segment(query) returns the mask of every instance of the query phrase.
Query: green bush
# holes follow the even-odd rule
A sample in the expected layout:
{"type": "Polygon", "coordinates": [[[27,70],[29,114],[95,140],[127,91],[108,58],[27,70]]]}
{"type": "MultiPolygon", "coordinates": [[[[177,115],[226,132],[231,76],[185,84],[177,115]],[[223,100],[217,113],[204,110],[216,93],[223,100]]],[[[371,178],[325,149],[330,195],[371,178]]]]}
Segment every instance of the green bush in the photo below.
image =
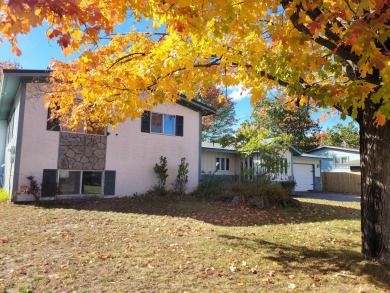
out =
{"type": "Polygon", "coordinates": [[[160,196],[166,195],[166,190],[165,186],[166,184],[166,180],[168,176],[167,162],[167,158],[163,156],[160,156],[160,162],[159,164],[155,164],[154,168],[153,168],[156,175],[157,175],[158,183],[154,188],[154,192],[157,194],[162,195],[160,196]]]}
{"type": "Polygon", "coordinates": [[[297,185],[295,181],[281,181],[280,184],[282,187],[283,188],[287,191],[289,195],[292,195],[294,190],[296,186],[297,185]]]}
{"type": "Polygon", "coordinates": [[[237,196],[235,195],[241,196],[247,199],[254,197],[267,197],[271,201],[276,200],[274,201],[284,200],[288,199],[288,194],[287,190],[283,188],[280,184],[274,183],[268,180],[255,180],[253,181],[245,181],[237,182],[231,186],[231,190],[232,196],[237,196]]]}
{"type": "Polygon", "coordinates": [[[223,181],[220,177],[213,174],[209,174],[211,175],[203,175],[203,177],[197,190],[193,192],[194,195],[205,196],[203,197],[208,197],[211,195],[218,194],[220,191],[222,183],[223,185],[223,181]]]}
{"type": "Polygon", "coordinates": [[[203,179],[196,194],[221,200],[228,201],[232,199],[236,196],[241,196],[246,201],[255,197],[266,197],[271,202],[275,202],[288,200],[289,196],[289,191],[285,188],[283,188],[281,184],[272,182],[270,180],[262,179],[250,181],[237,181],[231,182],[225,181],[218,176],[210,175],[203,179]]]}
{"type": "Polygon", "coordinates": [[[189,174],[188,168],[189,164],[187,163],[186,162],[185,158],[181,158],[181,162],[178,167],[178,174],[176,178],[176,180],[174,184],[174,191],[182,195],[184,194],[187,186],[186,186],[188,182],[188,172],[189,174]]]}
{"type": "Polygon", "coordinates": [[[4,202],[10,200],[10,195],[2,188],[0,188],[0,202],[4,202]]]}

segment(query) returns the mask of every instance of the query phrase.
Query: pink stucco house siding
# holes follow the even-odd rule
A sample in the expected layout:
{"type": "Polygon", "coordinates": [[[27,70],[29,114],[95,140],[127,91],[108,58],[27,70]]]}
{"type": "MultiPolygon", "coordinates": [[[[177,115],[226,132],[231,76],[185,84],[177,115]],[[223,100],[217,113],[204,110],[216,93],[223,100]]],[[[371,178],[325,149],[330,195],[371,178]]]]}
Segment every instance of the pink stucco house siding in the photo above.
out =
{"type": "Polygon", "coordinates": [[[201,116],[213,113],[213,109],[195,101],[189,102],[183,98],[176,104],[168,103],[157,106],[150,112],[146,111],[141,119],[121,123],[113,130],[109,125],[103,133],[79,133],[60,130],[60,126],[47,123],[48,111],[44,106],[43,93],[39,94],[39,87],[45,84],[48,72],[40,70],[3,70],[2,76],[0,110],[0,140],[4,141],[1,151],[2,169],[1,178],[3,187],[11,194],[14,201],[32,200],[30,195],[14,195],[18,187],[29,184],[28,176],[33,176],[38,183],[42,183],[42,199],[74,197],[93,194],[99,196],[125,196],[144,193],[152,188],[158,181],[153,170],[154,165],[159,162],[160,156],[166,156],[168,164],[167,190],[172,188],[181,158],[185,157],[189,167],[187,190],[191,191],[197,187],[199,181],[201,158],[201,116]]]}

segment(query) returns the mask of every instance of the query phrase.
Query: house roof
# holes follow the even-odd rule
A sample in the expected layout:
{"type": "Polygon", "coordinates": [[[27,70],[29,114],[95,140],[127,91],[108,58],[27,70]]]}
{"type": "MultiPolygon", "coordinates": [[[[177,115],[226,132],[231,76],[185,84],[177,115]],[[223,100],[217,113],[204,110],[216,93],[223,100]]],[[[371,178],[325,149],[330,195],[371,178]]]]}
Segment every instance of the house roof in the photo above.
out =
{"type": "Polygon", "coordinates": [[[325,149],[331,149],[343,151],[347,151],[359,153],[359,150],[354,148],[350,148],[334,146],[325,145],[308,151],[305,153],[310,153],[318,150],[325,149]]]}
{"type": "MultiPolygon", "coordinates": [[[[7,119],[11,110],[14,98],[19,88],[19,86],[22,80],[26,81],[30,81],[36,79],[42,81],[46,81],[49,75],[52,70],[36,70],[14,69],[2,69],[2,73],[0,77],[0,120],[7,119]]],[[[187,100],[185,96],[181,96],[177,103],[181,105],[202,113],[202,116],[210,115],[215,113],[215,109],[207,105],[193,99],[192,101],[187,100]]]]}
{"type": "Polygon", "coordinates": [[[222,147],[221,144],[217,143],[206,142],[202,142],[202,150],[213,152],[232,153],[237,154],[237,152],[235,148],[231,146],[222,147]]]}
{"type": "Polygon", "coordinates": [[[21,70],[17,69],[15,70],[7,69],[3,69],[0,82],[0,120],[7,119],[13,103],[13,100],[19,88],[19,86],[22,80],[31,80],[35,78],[40,80],[41,79],[46,79],[51,71],[49,70],[21,70]]]}
{"type": "Polygon", "coordinates": [[[179,100],[176,102],[181,105],[189,108],[196,111],[200,111],[202,114],[202,116],[206,116],[211,115],[216,113],[216,110],[213,108],[205,104],[194,99],[193,98],[190,102],[184,95],[181,95],[179,100]]]}
{"type": "MultiPolygon", "coordinates": [[[[218,143],[202,142],[202,150],[206,151],[215,152],[233,153],[238,154],[236,150],[233,146],[229,146],[223,147],[218,143]]],[[[307,154],[301,152],[296,148],[294,146],[290,146],[289,149],[295,158],[296,157],[300,157],[310,159],[319,159],[332,160],[332,158],[328,158],[320,156],[307,154]]]]}

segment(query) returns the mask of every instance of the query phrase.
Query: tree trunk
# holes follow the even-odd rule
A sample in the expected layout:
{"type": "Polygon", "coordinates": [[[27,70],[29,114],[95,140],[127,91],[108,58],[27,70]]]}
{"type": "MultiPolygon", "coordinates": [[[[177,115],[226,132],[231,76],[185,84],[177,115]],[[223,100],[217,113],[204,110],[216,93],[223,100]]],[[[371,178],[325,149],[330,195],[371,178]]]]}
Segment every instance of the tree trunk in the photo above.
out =
{"type": "Polygon", "coordinates": [[[383,264],[390,264],[390,121],[383,126],[376,127],[373,122],[373,118],[376,108],[369,99],[366,99],[366,106],[358,120],[360,125],[360,149],[362,177],[361,184],[362,247],[363,256],[369,259],[376,260],[383,264]]]}

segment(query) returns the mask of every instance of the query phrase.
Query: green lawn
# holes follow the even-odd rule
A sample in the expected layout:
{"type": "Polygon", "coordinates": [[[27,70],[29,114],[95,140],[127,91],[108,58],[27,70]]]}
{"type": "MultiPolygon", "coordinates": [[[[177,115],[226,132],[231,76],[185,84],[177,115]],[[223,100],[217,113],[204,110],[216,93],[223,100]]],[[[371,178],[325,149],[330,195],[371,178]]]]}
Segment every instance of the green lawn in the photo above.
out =
{"type": "Polygon", "coordinates": [[[104,292],[363,292],[390,292],[390,275],[389,270],[362,258],[360,254],[360,212],[358,203],[337,203],[315,200],[304,200],[301,208],[282,208],[260,211],[187,197],[163,197],[155,198],[140,197],[132,199],[121,199],[52,203],[42,206],[1,203],[0,208],[0,292],[104,292]]]}

